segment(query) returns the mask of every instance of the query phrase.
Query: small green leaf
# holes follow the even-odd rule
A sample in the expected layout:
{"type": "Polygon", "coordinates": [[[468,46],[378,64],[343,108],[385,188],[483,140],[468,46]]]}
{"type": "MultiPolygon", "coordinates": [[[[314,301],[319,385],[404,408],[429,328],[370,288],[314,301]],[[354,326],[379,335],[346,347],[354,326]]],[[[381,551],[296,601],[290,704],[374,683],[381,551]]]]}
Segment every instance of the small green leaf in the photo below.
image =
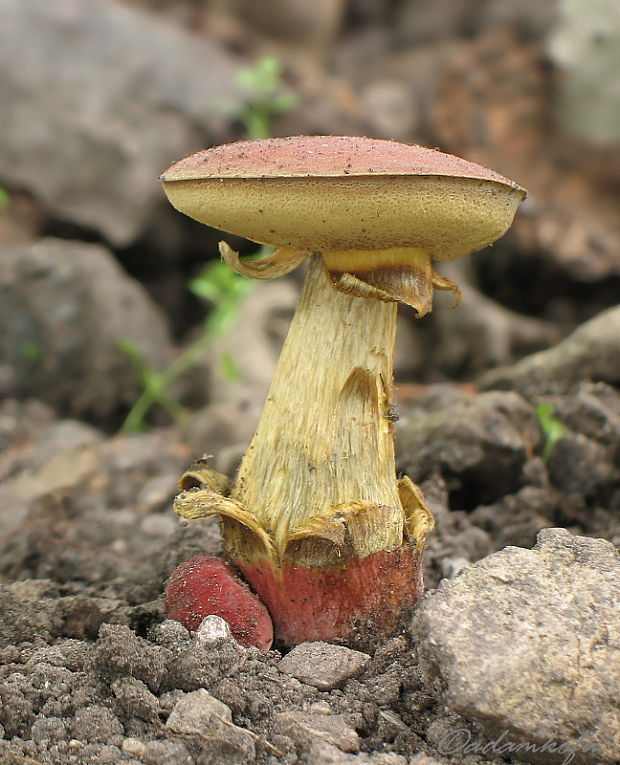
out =
{"type": "Polygon", "coordinates": [[[220,363],[222,372],[226,380],[230,382],[236,382],[240,380],[241,375],[238,367],[231,355],[227,353],[223,353],[220,357],[220,363]]]}
{"type": "Polygon", "coordinates": [[[11,197],[9,193],[2,187],[0,187],[0,210],[5,210],[10,206],[11,202],[11,197]]]}
{"type": "Polygon", "coordinates": [[[291,110],[297,106],[299,102],[299,99],[297,95],[293,93],[282,93],[282,94],[275,96],[272,101],[272,107],[275,113],[280,114],[291,110]]]}
{"type": "Polygon", "coordinates": [[[551,403],[546,402],[538,405],[535,410],[542,430],[545,437],[545,443],[542,458],[544,462],[547,462],[554,447],[564,436],[566,428],[564,424],[553,416],[553,407],[551,403]]]}
{"type": "Polygon", "coordinates": [[[267,138],[271,133],[271,121],[274,116],[281,114],[294,108],[299,102],[297,94],[288,91],[282,80],[283,65],[279,60],[271,57],[266,57],[259,60],[254,67],[241,69],[237,74],[237,81],[247,92],[247,99],[245,104],[239,106],[233,114],[243,125],[249,137],[253,139],[267,138]]]}
{"type": "Polygon", "coordinates": [[[166,387],[165,382],[161,374],[148,369],[145,373],[144,382],[144,388],[151,396],[159,400],[164,395],[166,387]]]}
{"type": "Polygon", "coordinates": [[[32,340],[25,340],[19,347],[19,355],[25,360],[31,363],[35,364],[41,361],[44,356],[43,348],[36,342],[32,340]]]}
{"type": "Polygon", "coordinates": [[[116,343],[119,350],[125,354],[133,367],[136,374],[142,385],[146,386],[150,371],[144,359],[141,351],[137,345],[129,338],[120,338],[116,343]]]}

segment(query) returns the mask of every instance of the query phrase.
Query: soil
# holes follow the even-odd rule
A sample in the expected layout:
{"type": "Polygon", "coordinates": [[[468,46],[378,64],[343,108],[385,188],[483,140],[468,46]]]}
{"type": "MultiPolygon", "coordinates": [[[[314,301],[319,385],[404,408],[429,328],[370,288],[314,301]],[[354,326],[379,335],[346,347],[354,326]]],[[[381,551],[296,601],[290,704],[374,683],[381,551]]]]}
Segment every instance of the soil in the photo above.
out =
{"type": "MultiPolygon", "coordinates": [[[[438,751],[437,726],[465,729],[484,743],[484,731],[447,710],[434,682],[419,673],[416,649],[408,629],[369,650],[369,661],[352,677],[322,691],[283,672],[278,665],[286,650],[277,646],[266,655],[240,647],[231,639],[212,641],[204,651],[179,623],[166,621],[161,598],[165,581],[177,564],[198,552],[219,554],[219,531],[214,521],[179,525],[169,509],[176,481],[189,456],[180,433],[171,428],[137,436],[108,438],[76,421],[54,420],[49,409],[33,402],[5,402],[0,411],[5,448],[2,454],[3,490],[0,632],[0,719],[4,737],[0,745],[5,761],[45,763],[203,762],[210,745],[196,733],[180,733],[165,724],[179,699],[203,688],[231,710],[233,725],[250,733],[256,763],[336,762],[317,749],[317,741],[345,752],[395,754],[406,759],[425,753],[446,764],[507,762],[474,755],[442,757],[438,751]]],[[[400,465],[410,470],[411,461],[438,523],[426,554],[427,588],[459,573],[466,565],[508,545],[531,547],[541,527],[564,525],[575,534],[590,534],[618,541],[619,462],[594,475],[588,462],[576,460],[568,480],[556,459],[541,460],[542,437],[531,405],[515,393],[472,394],[441,385],[402,409],[400,465]],[[424,438],[432,461],[413,446],[412,438],[424,438]],[[469,416],[454,416],[455,407],[468,407],[469,416]]],[[[571,398],[573,438],[582,445],[593,436],[575,402],[620,407],[619,393],[600,383],[571,398]]],[[[607,444],[618,457],[619,432],[609,411],[607,431],[594,434],[601,449],[607,444]]],[[[238,749],[226,739],[230,751],[216,761],[237,763],[238,749]]],[[[572,446],[563,446],[566,460],[572,446]]]]}

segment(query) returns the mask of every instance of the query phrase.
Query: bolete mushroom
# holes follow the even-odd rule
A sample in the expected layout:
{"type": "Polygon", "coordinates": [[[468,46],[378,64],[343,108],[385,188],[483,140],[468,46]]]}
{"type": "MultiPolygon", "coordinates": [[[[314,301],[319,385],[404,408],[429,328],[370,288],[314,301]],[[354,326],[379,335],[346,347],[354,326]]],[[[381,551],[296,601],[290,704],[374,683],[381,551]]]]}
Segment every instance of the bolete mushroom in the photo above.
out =
{"type": "Polygon", "coordinates": [[[186,519],[219,514],[225,549],[270,611],[278,637],[288,645],[310,639],[362,643],[365,635],[389,634],[422,594],[421,553],[433,520],[419,489],[406,476],[396,479],[393,439],[393,356],[397,301],[411,305],[420,317],[431,310],[433,289],[450,289],[458,296],[458,287],[436,274],[431,261],[458,258],[493,242],[507,231],[526,191],[499,174],[459,158],[419,146],[365,138],[303,136],[234,143],[199,152],[172,165],[161,178],[165,192],[176,209],[210,226],[279,248],[261,261],[243,261],[222,241],[220,254],[237,272],[258,278],[276,277],[309,260],[306,280],[261,418],[228,497],[221,476],[203,465],[194,466],[183,478],[174,509],[186,519]]]}

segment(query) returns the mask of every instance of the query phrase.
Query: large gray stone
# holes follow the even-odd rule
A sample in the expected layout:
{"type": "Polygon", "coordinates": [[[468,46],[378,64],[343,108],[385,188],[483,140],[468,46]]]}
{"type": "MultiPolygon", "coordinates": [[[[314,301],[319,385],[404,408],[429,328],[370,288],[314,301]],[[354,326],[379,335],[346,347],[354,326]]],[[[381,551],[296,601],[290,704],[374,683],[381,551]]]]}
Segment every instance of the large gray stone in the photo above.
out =
{"type": "Polygon", "coordinates": [[[421,667],[428,679],[439,678],[449,710],[479,723],[490,737],[504,736],[504,743],[511,742],[522,747],[515,756],[536,763],[563,762],[567,752],[574,753],[574,765],[610,764],[620,760],[620,712],[618,705],[620,670],[620,563],[614,547],[606,540],[572,536],[564,529],[545,529],[539,533],[537,545],[531,550],[509,547],[470,566],[456,579],[442,582],[438,590],[429,594],[414,617],[413,630],[418,645],[421,667]],[[557,753],[540,748],[550,741],[555,743],[557,753]]]}
{"type": "Polygon", "coordinates": [[[172,161],[207,142],[223,123],[225,110],[238,102],[240,90],[235,80],[237,66],[213,40],[195,37],[156,17],[113,1],[92,0],[0,0],[0,101],[3,115],[0,136],[0,173],[4,183],[28,189],[61,217],[99,230],[112,242],[121,246],[137,238],[161,193],[157,178],[172,161]]]}
{"type": "Polygon", "coordinates": [[[620,7],[615,0],[600,0],[586,5],[578,0],[560,0],[557,5],[558,21],[549,42],[548,50],[551,58],[562,75],[558,78],[559,92],[556,101],[557,115],[569,133],[581,135],[593,143],[606,146],[620,143],[620,91],[616,84],[616,76],[620,63],[620,7]]]}
{"type": "Polygon", "coordinates": [[[0,259],[0,380],[0,397],[37,398],[68,414],[103,418],[134,401],[142,390],[130,358],[118,348],[119,341],[128,340],[138,348],[150,369],[162,369],[173,358],[173,348],[163,316],[139,283],[124,273],[110,253],[101,246],[45,238],[33,244],[5,248],[0,259]]]}

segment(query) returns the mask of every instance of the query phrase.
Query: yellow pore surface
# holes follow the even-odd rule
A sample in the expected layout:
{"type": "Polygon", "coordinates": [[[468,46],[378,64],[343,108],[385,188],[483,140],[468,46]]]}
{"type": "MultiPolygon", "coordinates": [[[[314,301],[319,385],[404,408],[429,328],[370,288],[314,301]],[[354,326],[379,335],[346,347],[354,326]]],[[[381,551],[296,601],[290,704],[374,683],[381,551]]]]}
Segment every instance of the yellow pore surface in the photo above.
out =
{"type": "Polygon", "coordinates": [[[510,226],[523,195],[521,190],[497,182],[466,178],[431,176],[384,176],[263,178],[213,178],[164,182],[163,187],[172,205],[181,212],[207,225],[267,245],[313,251],[346,250],[352,249],[375,250],[402,247],[421,248],[430,252],[434,260],[451,260],[483,248],[502,236],[510,226]]]}

